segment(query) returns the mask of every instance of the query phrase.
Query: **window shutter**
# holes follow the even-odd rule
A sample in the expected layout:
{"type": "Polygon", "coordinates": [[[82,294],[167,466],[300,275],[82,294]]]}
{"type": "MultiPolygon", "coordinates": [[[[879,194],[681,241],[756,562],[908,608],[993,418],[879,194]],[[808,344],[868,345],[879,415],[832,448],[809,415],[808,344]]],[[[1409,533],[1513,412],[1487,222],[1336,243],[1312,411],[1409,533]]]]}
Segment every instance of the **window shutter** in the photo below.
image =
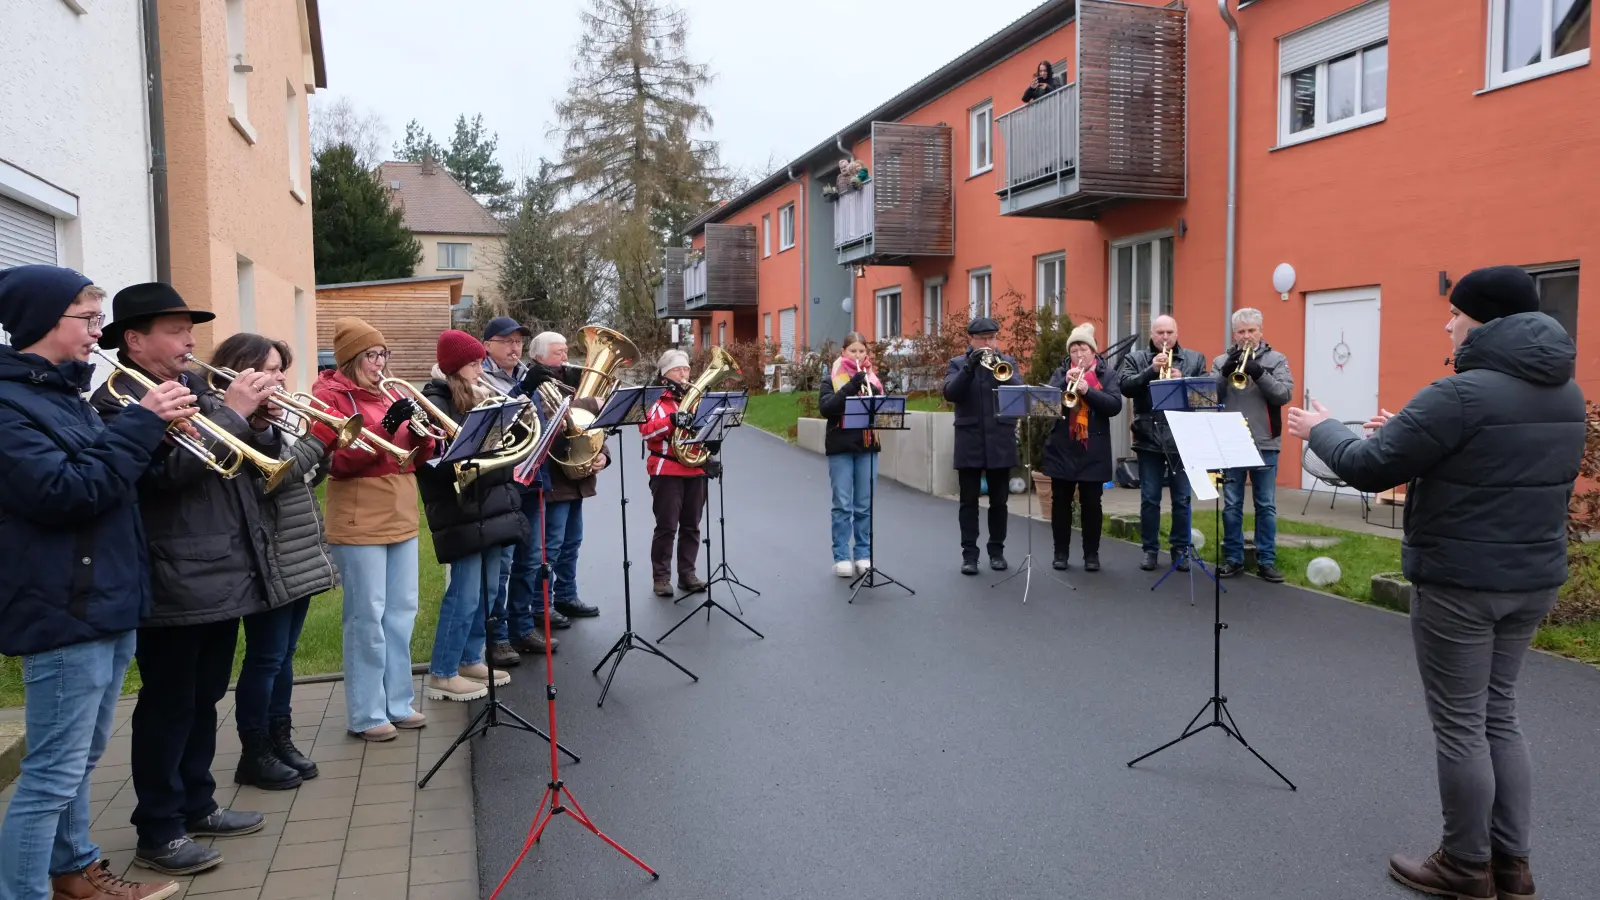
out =
{"type": "Polygon", "coordinates": [[[1379,0],[1343,12],[1280,38],[1280,74],[1285,75],[1386,39],[1388,34],[1389,12],[1389,0],[1379,0]]]}
{"type": "Polygon", "coordinates": [[[784,358],[791,362],[795,362],[795,310],[791,308],[780,311],[780,351],[784,358]]]}
{"type": "Polygon", "coordinates": [[[29,264],[56,265],[58,261],[56,243],[56,223],[52,216],[0,195],[0,268],[29,264]]]}

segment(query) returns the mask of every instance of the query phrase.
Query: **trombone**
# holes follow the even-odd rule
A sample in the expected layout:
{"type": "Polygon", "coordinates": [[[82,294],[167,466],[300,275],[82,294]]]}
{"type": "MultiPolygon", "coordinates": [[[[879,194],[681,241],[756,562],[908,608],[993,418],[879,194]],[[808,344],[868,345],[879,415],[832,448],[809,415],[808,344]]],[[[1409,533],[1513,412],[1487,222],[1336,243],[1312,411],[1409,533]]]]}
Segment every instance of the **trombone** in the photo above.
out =
{"type": "Polygon", "coordinates": [[[979,364],[983,367],[989,369],[997,381],[1004,382],[1009,381],[1013,373],[1012,366],[996,353],[992,348],[982,348],[979,355],[979,364]]]}
{"type": "MultiPolygon", "coordinates": [[[[334,430],[337,436],[334,449],[341,449],[354,443],[363,432],[363,418],[358,412],[347,418],[331,414],[308,394],[287,392],[282,387],[275,387],[271,395],[272,402],[289,411],[272,415],[269,420],[282,429],[303,438],[309,433],[311,420],[316,420],[334,430]]],[[[221,395],[222,391],[213,381],[218,375],[231,381],[238,377],[238,373],[230,368],[214,366],[203,361],[191,353],[185,356],[185,360],[207,371],[206,384],[214,392],[221,395]]]]}
{"type": "MultiPolygon", "coordinates": [[[[260,452],[197,412],[188,419],[194,428],[206,437],[198,439],[181,430],[178,420],[168,424],[168,437],[175,445],[196,457],[209,469],[228,480],[236,477],[247,460],[265,477],[264,490],[271,492],[289,472],[293,460],[275,460],[260,452]],[[220,457],[214,446],[207,446],[206,439],[232,452],[220,457]]],[[[106,381],[107,393],[123,407],[138,404],[139,397],[118,390],[116,386],[119,377],[131,380],[147,392],[156,388],[155,382],[136,370],[122,364],[95,345],[91,351],[115,368],[106,381]]]]}
{"type": "Polygon", "coordinates": [[[1244,370],[1256,349],[1252,344],[1245,346],[1241,354],[1238,365],[1230,377],[1230,383],[1236,390],[1245,390],[1249,385],[1249,379],[1244,370]]]}

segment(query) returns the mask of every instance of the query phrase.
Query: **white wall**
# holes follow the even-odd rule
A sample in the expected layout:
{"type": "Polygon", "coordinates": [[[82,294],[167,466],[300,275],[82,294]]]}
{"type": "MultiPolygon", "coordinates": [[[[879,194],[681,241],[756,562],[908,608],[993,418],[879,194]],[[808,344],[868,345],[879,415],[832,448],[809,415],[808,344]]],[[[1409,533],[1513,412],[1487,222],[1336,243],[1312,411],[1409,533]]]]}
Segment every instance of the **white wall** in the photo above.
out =
{"type": "Polygon", "coordinates": [[[77,269],[111,294],[129,284],[155,279],[141,3],[136,0],[80,0],[82,15],[64,0],[0,0],[5,20],[0,35],[0,194],[56,214],[59,263],[77,269]]]}

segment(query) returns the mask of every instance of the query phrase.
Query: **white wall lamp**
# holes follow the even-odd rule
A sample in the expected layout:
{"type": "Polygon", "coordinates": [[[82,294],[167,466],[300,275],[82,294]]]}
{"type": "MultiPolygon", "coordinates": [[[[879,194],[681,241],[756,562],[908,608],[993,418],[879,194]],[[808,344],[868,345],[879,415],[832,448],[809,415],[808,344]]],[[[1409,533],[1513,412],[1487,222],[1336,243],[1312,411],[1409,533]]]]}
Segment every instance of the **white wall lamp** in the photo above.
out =
{"type": "Polygon", "coordinates": [[[1296,279],[1296,273],[1293,267],[1287,263],[1280,263],[1275,269],[1272,276],[1272,282],[1274,289],[1280,293],[1280,299],[1286,302],[1289,298],[1289,292],[1293,289],[1296,279]]]}

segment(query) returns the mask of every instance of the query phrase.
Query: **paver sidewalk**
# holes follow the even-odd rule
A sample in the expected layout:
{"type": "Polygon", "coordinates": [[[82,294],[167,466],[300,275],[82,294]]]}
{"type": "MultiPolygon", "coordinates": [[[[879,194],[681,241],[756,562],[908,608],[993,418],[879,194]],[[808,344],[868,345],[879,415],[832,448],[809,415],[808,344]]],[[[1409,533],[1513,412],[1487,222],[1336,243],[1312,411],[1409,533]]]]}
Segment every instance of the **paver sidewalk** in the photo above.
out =
{"type": "MultiPolygon", "coordinates": [[[[402,731],[394,741],[372,744],[346,734],[342,683],[296,685],[293,702],[297,745],[319,765],[319,776],[290,791],[265,791],[232,783],[240,746],[234,723],[232,691],[222,701],[217,754],[212,770],[217,782],[216,802],[227,807],[264,813],[267,821],[262,831],[242,837],[198,839],[222,851],[225,862],[211,871],[178,880],[185,886],[177,897],[236,900],[350,900],[367,897],[388,900],[475,900],[479,897],[469,747],[459,748],[422,791],[415,783],[433,765],[468,721],[469,704],[425,701],[419,679],[416,697],[429,725],[419,731],[402,731]]],[[[92,832],[115,871],[132,881],[163,880],[155,873],[131,866],[137,837],[128,820],[136,802],[130,774],[132,696],[119,702],[114,736],[92,779],[92,832]]],[[[0,793],[0,801],[9,802],[15,785],[0,793]]]]}

